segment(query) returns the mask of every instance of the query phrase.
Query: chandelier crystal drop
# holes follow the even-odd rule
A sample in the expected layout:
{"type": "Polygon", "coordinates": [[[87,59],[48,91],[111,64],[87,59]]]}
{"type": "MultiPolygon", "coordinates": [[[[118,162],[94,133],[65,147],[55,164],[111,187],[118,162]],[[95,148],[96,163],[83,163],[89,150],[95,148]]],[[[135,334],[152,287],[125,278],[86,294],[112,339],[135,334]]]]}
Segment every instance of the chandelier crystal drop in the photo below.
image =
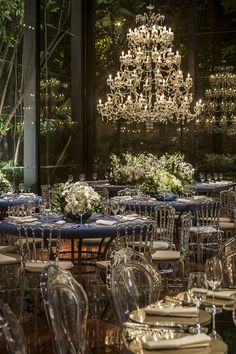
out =
{"type": "Polygon", "coordinates": [[[187,123],[200,114],[203,108],[203,103],[199,100],[191,113],[190,108],[193,99],[191,91],[192,85],[192,79],[189,74],[185,79],[182,71],[180,67],[181,61],[181,57],[178,51],[174,52],[172,46],[174,35],[170,28],[163,27],[164,16],[152,12],[153,6],[149,6],[149,15],[145,14],[136,16],[136,23],[140,25],[127,33],[128,50],[127,53],[122,52],[120,58],[120,68],[115,77],[109,76],[107,81],[110,91],[107,96],[107,100],[104,104],[100,98],[97,107],[103,121],[110,122],[115,122],[121,120],[129,124],[145,123],[148,128],[152,127],[154,123],[166,123],[169,121],[173,123],[187,123]]]}

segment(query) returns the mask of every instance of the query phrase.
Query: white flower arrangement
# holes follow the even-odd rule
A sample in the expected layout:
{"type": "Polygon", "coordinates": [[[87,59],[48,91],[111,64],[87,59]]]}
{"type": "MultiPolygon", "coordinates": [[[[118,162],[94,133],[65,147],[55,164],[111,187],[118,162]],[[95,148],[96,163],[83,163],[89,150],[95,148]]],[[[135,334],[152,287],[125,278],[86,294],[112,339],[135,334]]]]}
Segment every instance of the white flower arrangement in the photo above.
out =
{"type": "Polygon", "coordinates": [[[194,169],[191,164],[184,161],[184,155],[180,153],[176,153],[172,155],[166,154],[159,158],[153,154],[147,153],[142,153],[136,156],[129,153],[124,153],[121,158],[114,154],[111,154],[110,181],[112,182],[124,184],[141,184],[146,192],[151,193],[169,193],[184,194],[188,184],[193,183],[194,169]]]}
{"type": "Polygon", "coordinates": [[[0,170],[0,194],[5,193],[9,191],[11,187],[10,183],[6,178],[2,172],[0,170]]]}
{"type": "Polygon", "coordinates": [[[71,184],[67,183],[61,187],[59,192],[57,194],[57,203],[60,208],[64,207],[64,211],[73,215],[78,215],[81,211],[90,213],[101,212],[103,208],[102,197],[91,187],[85,182],[76,182],[71,184]]]}

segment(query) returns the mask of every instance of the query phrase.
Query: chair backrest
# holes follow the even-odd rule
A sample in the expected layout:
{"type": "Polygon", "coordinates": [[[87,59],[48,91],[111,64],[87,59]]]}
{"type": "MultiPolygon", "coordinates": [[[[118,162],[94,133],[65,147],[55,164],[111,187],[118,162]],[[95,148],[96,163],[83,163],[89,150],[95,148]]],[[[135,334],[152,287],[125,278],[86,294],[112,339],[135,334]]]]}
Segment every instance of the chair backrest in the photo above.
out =
{"type": "Polygon", "coordinates": [[[65,271],[54,265],[50,265],[45,267],[42,272],[40,285],[45,309],[54,340],[54,349],[56,354],[81,354],[85,353],[86,333],[86,325],[88,310],[88,298],[81,284],[76,281],[69,271],[65,271]]]}
{"type": "Polygon", "coordinates": [[[159,240],[169,242],[171,246],[173,243],[174,228],[175,218],[175,210],[172,206],[164,204],[160,204],[155,207],[155,213],[156,231],[154,236],[154,240],[159,240]]]}
{"type": "Polygon", "coordinates": [[[141,196],[145,195],[143,193],[138,186],[133,186],[135,187],[128,187],[121,190],[117,192],[117,195],[120,196],[141,196]]]}
{"type": "Polygon", "coordinates": [[[18,229],[19,243],[20,249],[23,262],[32,260],[33,261],[39,260],[44,261],[51,260],[53,255],[53,259],[54,259],[56,263],[59,259],[59,254],[61,247],[61,231],[62,225],[54,224],[47,224],[43,225],[35,224],[37,225],[21,224],[16,225],[18,229]]]}
{"type": "Polygon", "coordinates": [[[155,221],[140,218],[136,218],[136,219],[128,221],[121,223],[117,223],[116,230],[117,235],[114,241],[115,245],[115,249],[126,248],[128,247],[139,252],[141,252],[147,257],[151,255],[153,246],[153,238],[155,227],[155,221]]]}
{"type": "Polygon", "coordinates": [[[205,200],[207,201],[198,200],[200,201],[195,203],[195,207],[193,211],[193,222],[195,226],[210,226],[217,227],[217,229],[219,225],[220,209],[220,200],[205,200]]]}
{"type": "Polygon", "coordinates": [[[224,286],[229,287],[235,287],[236,285],[236,252],[232,253],[224,259],[223,263],[224,281],[224,286]]]}
{"type": "Polygon", "coordinates": [[[221,212],[221,216],[224,216],[232,218],[233,216],[233,211],[236,207],[236,195],[235,191],[231,190],[224,190],[220,192],[220,198],[221,212]]]}
{"type": "Polygon", "coordinates": [[[132,250],[129,250],[127,254],[127,250],[123,250],[123,255],[126,255],[120,262],[112,265],[111,270],[110,289],[113,302],[120,324],[129,319],[129,316],[132,311],[137,310],[157,301],[158,301],[161,288],[161,278],[159,272],[142,256],[138,257],[136,252],[132,257],[132,250]]]}
{"type": "Polygon", "coordinates": [[[15,354],[27,354],[27,348],[25,336],[21,326],[16,318],[10,309],[9,306],[0,300],[0,328],[2,332],[4,338],[7,344],[10,353],[15,354]]]}
{"type": "Polygon", "coordinates": [[[142,197],[139,199],[134,198],[130,200],[127,200],[126,203],[126,211],[127,209],[129,213],[136,213],[140,215],[152,217],[154,217],[155,209],[155,208],[158,204],[158,202],[148,200],[147,197],[142,197]]]}
{"type": "Polygon", "coordinates": [[[189,255],[189,238],[190,234],[191,218],[191,213],[189,212],[185,212],[187,213],[182,214],[180,218],[180,226],[178,230],[180,242],[180,245],[179,245],[181,256],[186,257],[190,256],[189,255]]]}

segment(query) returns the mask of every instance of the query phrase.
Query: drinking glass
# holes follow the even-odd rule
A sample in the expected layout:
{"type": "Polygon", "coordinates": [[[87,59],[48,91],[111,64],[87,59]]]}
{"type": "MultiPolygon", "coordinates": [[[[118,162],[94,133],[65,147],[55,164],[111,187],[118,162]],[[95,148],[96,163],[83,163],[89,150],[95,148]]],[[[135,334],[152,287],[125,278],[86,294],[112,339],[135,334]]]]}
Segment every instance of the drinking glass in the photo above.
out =
{"type": "Polygon", "coordinates": [[[69,174],[68,177],[68,182],[69,184],[73,182],[74,178],[72,174],[69,174]]]}
{"type": "Polygon", "coordinates": [[[119,212],[120,208],[119,202],[117,201],[112,201],[111,204],[111,210],[114,215],[115,215],[119,212]]]}
{"type": "Polygon", "coordinates": [[[81,227],[83,223],[83,219],[82,219],[84,214],[86,213],[86,210],[81,210],[82,211],[79,211],[80,219],[80,223],[81,227]]]}
{"type": "MultiPolygon", "coordinates": [[[[188,295],[191,300],[196,306],[199,310],[200,306],[201,302],[202,302],[206,299],[207,293],[207,281],[206,274],[202,272],[192,272],[189,274],[188,283],[188,295]]],[[[199,318],[198,316],[198,321],[196,325],[196,333],[201,333],[201,326],[199,322],[199,318]]]]}
{"type": "Polygon", "coordinates": [[[223,173],[219,173],[218,176],[219,180],[222,181],[223,177],[223,173]]]}
{"type": "Polygon", "coordinates": [[[25,187],[24,183],[19,183],[19,192],[23,193],[25,189],[25,187]]]}
{"type": "Polygon", "coordinates": [[[217,182],[218,178],[218,173],[214,173],[213,176],[214,181],[217,182]]]}
{"type": "Polygon", "coordinates": [[[211,182],[211,173],[208,173],[206,177],[207,181],[210,182],[211,182]]]}
{"type": "Polygon", "coordinates": [[[86,175],[84,174],[80,174],[79,177],[80,182],[81,181],[85,181],[86,179],[86,175]]]}
{"type": "Polygon", "coordinates": [[[93,180],[96,181],[98,176],[98,175],[95,171],[93,174],[93,180]]]}
{"type": "Polygon", "coordinates": [[[104,174],[105,180],[108,180],[109,176],[109,172],[107,171],[105,171],[104,174]]]}
{"type": "Polygon", "coordinates": [[[216,332],[215,325],[215,320],[216,310],[214,293],[216,290],[221,284],[223,277],[222,265],[221,260],[217,259],[219,258],[214,257],[214,258],[206,260],[205,271],[207,282],[209,288],[212,289],[213,294],[212,299],[213,299],[212,312],[212,331],[209,335],[214,338],[219,339],[221,339],[220,335],[216,332]]]}
{"type": "Polygon", "coordinates": [[[204,182],[205,180],[205,174],[202,172],[199,173],[199,178],[200,182],[204,182]]]}

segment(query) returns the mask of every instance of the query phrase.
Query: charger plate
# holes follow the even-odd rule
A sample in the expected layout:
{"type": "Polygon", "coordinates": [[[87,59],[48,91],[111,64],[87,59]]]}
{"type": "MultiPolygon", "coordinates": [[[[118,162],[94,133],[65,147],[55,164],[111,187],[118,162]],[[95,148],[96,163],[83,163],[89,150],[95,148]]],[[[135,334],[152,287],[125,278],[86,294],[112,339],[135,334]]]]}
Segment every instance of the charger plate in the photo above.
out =
{"type": "Polygon", "coordinates": [[[135,340],[131,342],[129,346],[129,350],[133,353],[138,354],[227,354],[228,350],[228,349],[227,345],[223,342],[219,340],[215,339],[212,339],[211,344],[209,347],[193,348],[185,349],[181,348],[177,349],[150,350],[146,349],[143,348],[141,343],[140,340],[135,340]]]}
{"type": "MultiPolygon", "coordinates": [[[[140,310],[133,311],[130,315],[130,320],[137,323],[146,324],[153,324],[157,326],[164,327],[176,327],[187,328],[191,326],[195,326],[198,322],[198,321],[197,317],[186,317],[168,316],[150,315],[146,313],[144,309],[138,309],[140,310]]],[[[211,315],[210,313],[200,309],[199,314],[199,322],[203,327],[211,322],[211,315]]]]}

